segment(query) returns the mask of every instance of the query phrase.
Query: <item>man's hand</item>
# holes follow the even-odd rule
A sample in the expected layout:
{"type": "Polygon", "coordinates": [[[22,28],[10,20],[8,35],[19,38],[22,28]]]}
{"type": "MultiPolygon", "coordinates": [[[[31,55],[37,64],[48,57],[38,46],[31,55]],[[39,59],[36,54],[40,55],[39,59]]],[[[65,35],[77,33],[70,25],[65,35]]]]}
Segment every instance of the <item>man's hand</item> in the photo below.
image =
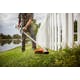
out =
{"type": "Polygon", "coordinates": [[[19,29],[20,28],[20,24],[18,24],[19,29]]]}
{"type": "Polygon", "coordinates": [[[15,29],[16,27],[19,31],[20,27],[19,25],[15,25],[15,29]]]}
{"type": "Polygon", "coordinates": [[[23,27],[23,31],[26,31],[27,29],[27,27],[23,27]]]}

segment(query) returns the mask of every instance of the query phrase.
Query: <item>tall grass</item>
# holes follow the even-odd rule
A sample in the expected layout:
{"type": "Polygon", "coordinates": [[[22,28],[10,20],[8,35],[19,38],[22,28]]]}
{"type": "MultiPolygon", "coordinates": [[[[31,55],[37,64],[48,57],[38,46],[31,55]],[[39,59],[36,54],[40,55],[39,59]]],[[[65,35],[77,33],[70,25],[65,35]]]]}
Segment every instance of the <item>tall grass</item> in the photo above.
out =
{"type": "Polygon", "coordinates": [[[27,45],[26,50],[23,54],[21,51],[20,47],[18,47],[14,49],[8,51],[2,52],[0,54],[0,66],[2,66],[6,67],[4,66],[9,67],[76,67],[80,66],[80,46],[78,46],[74,48],[70,49],[70,48],[63,49],[65,50],[55,51],[49,50],[49,54],[35,54],[33,50],[32,51],[31,46],[28,46],[27,45]]]}

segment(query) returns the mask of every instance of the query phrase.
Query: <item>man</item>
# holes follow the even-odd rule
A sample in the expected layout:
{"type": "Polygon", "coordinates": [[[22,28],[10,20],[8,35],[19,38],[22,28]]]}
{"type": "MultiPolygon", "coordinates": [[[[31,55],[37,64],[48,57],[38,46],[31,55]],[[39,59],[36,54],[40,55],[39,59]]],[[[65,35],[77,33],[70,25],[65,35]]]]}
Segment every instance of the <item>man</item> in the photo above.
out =
{"type": "MultiPolygon", "coordinates": [[[[23,31],[28,32],[29,32],[31,37],[35,40],[35,37],[33,29],[31,25],[33,18],[33,13],[19,13],[18,17],[19,19],[18,23],[18,27],[20,27],[20,23],[23,29],[23,31]]],[[[22,52],[25,51],[25,43],[26,35],[22,33],[22,52]]],[[[36,49],[36,45],[32,40],[32,48],[35,49],[36,49]]]]}

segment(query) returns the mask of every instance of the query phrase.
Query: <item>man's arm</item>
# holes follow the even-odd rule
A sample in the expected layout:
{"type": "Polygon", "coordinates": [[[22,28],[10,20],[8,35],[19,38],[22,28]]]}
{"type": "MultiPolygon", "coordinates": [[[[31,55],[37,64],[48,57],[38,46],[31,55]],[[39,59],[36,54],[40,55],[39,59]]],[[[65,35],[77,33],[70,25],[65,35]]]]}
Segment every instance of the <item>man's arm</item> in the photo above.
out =
{"type": "Polygon", "coordinates": [[[27,30],[27,28],[31,25],[32,19],[29,19],[24,28],[22,29],[27,30]]]}
{"type": "Polygon", "coordinates": [[[25,32],[30,25],[31,25],[32,19],[29,19],[25,26],[24,25],[23,29],[25,32]]]}
{"type": "Polygon", "coordinates": [[[18,27],[20,27],[21,19],[21,13],[19,13],[18,18],[18,27]]]}
{"type": "Polygon", "coordinates": [[[31,25],[33,18],[33,14],[30,14],[29,17],[29,19],[25,26],[24,25],[23,30],[27,30],[27,28],[31,25]]]}

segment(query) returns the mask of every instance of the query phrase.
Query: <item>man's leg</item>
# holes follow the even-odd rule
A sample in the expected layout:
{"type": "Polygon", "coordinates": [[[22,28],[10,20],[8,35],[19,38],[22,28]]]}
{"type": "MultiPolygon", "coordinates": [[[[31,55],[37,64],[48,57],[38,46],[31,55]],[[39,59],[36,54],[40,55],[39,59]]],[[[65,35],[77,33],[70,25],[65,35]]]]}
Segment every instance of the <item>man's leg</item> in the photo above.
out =
{"type": "Polygon", "coordinates": [[[25,34],[22,33],[22,52],[26,51],[25,50],[25,41],[26,37],[25,34]]]}
{"type": "MultiPolygon", "coordinates": [[[[36,38],[32,27],[31,25],[28,29],[29,32],[31,37],[35,40],[36,40],[36,38]]],[[[32,40],[32,48],[35,49],[36,49],[36,45],[32,40]]]]}

